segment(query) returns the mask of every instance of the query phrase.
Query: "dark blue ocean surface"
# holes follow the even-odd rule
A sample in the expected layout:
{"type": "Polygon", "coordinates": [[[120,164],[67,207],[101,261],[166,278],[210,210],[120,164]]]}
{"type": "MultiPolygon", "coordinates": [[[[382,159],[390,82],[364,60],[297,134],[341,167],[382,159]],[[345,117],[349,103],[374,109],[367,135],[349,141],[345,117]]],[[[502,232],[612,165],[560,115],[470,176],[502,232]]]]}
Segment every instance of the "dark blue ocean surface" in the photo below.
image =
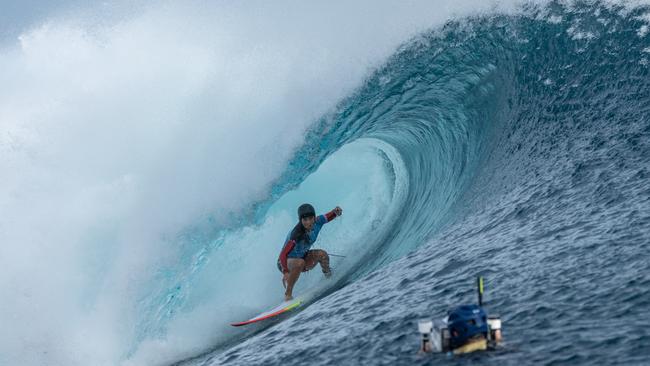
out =
{"type": "Polygon", "coordinates": [[[408,172],[409,189],[398,219],[371,254],[357,259],[357,271],[333,284],[330,290],[307,307],[285,319],[242,330],[241,336],[185,363],[193,365],[278,365],[511,364],[650,364],[650,54],[650,39],[645,19],[650,8],[632,10],[590,3],[528,8],[520,14],[462,19],[425,33],[405,45],[354,94],[340,104],[336,112],[323,118],[309,140],[321,143],[304,147],[275,191],[278,196],[305,177],[338,148],[365,136],[385,141],[399,151],[408,172]],[[502,316],[505,342],[499,351],[452,358],[444,355],[418,356],[417,319],[442,317],[452,306],[475,301],[474,281],[477,274],[486,277],[486,309],[502,316]]]}

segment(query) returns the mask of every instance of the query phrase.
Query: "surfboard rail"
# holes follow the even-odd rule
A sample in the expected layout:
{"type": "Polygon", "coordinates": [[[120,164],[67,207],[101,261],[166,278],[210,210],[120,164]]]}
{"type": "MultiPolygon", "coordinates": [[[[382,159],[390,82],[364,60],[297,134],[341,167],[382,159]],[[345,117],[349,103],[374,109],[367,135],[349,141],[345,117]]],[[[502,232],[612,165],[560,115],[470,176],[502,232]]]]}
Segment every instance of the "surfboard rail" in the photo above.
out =
{"type": "Polygon", "coordinates": [[[268,319],[279,315],[289,311],[301,305],[302,301],[298,299],[288,302],[282,303],[271,310],[260,314],[248,320],[241,322],[231,323],[231,326],[237,327],[254,323],[268,319]]]}

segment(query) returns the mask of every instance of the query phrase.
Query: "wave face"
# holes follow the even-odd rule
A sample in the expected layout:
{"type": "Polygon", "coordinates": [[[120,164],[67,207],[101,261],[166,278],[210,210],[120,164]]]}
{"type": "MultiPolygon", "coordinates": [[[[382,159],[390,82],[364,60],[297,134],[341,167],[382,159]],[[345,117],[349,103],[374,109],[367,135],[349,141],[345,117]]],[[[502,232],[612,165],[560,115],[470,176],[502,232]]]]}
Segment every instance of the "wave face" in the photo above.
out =
{"type": "MultiPolygon", "coordinates": [[[[588,2],[556,3],[510,12],[461,18],[443,24],[428,19],[439,9],[418,12],[419,23],[405,30],[387,21],[410,16],[383,4],[376,14],[365,14],[370,2],[349,12],[378,17],[370,34],[355,16],[345,17],[347,27],[332,28],[329,22],[340,17],[326,7],[297,6],[300,20],[292,24],[284,10],[267,5],[246,22],[239,21],[247,6],[218,4],[221,19],[181,4],[145,10],[139,21],[119,23],[107,32],[51,23],[21,38],[23,48],[0,59],[7,85],[18,85],[0,107],[2,121],[28,121],[0,137],[2,177],[0,208],[9,213],[0,223],[0,233],[12,244],[0,248],[2,297],[15,300],[0,305],[2,324],[14,324],[15,334],[0,332],[0,363],[83,365],[185,364],[189,365],[374,364],[452,363],[446,356],[417,357],[417,319],[443,316],[451,306],[474,301],[474,276],[486,276],[486,308],[502,316],[506,343],[501,351],[470,357],[473,362],[498,363],[644,364],[650,362],[650,332],[645,314],[650,305],[650,186],[649,9],[588,2]],[[324,228],[316,245],[346,258],[331,258],[335,276],[326,282],[317,270],[303,275],[295,292],[308,295],[309,306],[281,322],[236,329],[227,325],[278,304],[283,292],[275,262],[285,236],[295,222],[295,207],[308,200],[321,212],[340,204],[345,215],[324,228]],[[368,37],[360,52],[347,35],[359,33],[368,37]],[[369,65],[383,65],[357,85],[369,65]],[[338,49],[328,55],[313,40],[338,49]],[[393,53],[395,45],[417,34],[393,53]]],[[[458,8],[464,15],[471,4],[458,8]]]]}
{"type": "MultiPolygon", "coordinates": [[[[487,276],[487,308],[502,315],[507,342],[503,350],[488,356],[471,357],[474,362],[603,364],[648,362],[650,334],[644,314],[650,304],[648,241],[650,234],[650,104],[649,45],[646,24],[648,8],[625,10],[616,6],[582,3],[570,6],[557,4],[526,10],[523,15],[478,17],[452,23],[420,35],[401,49],[353,95],[311,132],[310,140],[320,143],[306,145],[297,155],[292,170],[284,176],[286,186],[299,181],[302,173],[313,171],[336,150],[363,137],[386,142],[398,152],[406,170],[407,190],[389,232],[373,250],[363,255],[349,254],[359,265],[342,283],[348,284],[316,302],[302,312],[235,345],[188,363],[195,364],[409,364],[428,361],[417,357],[416,319],[428,316],[441,316],[453,305],[475,301],[473,283],[475,274],[487,276]]],[[[433,356],[437,362],[451,362],[443,356],[433,356]]]]}

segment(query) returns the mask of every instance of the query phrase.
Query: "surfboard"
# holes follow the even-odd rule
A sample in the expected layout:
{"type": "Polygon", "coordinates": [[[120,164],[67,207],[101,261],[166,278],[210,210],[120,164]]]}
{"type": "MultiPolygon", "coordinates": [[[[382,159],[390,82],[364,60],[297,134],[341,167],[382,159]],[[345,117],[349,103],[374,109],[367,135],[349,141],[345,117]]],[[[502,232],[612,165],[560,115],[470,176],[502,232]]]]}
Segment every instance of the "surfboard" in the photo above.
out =
{"type": "Polygon", "coordinates": [[[297,298],[290,301],[283,302],[283,303],[268,311],[262,313],[248,320],[242,322],[232,323],[230,324],[237,327],[254,323],[275,317],[281,314],[285,313],[294,309],[301,305],[302,300],[297,298]]]}

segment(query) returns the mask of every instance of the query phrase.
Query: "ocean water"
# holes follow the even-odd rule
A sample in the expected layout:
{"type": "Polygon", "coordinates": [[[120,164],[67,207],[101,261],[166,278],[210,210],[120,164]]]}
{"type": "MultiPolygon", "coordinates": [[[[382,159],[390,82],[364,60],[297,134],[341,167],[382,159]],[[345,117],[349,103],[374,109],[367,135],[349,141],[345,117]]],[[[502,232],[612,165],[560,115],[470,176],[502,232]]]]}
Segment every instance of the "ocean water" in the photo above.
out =
{"type": "MultiPolygon", "coordinates": [[[[650,6],[587,1],[528,4],[473,12],[467,4],[433,21],[427,15],[393,14],[408,26],[394,26],[389,6],[378,6],[372,25],[363,49],[341,40],[349,29],[364,33],[357,23],[322,41],[341,46],[323,50],[313,46],[309,35],[281,42],[272,34],[251,51],[225,36],[214,49],[203,47],[213,19],[188,8],[199,24],[181,32],[147,32],[152,23],[165,29],[177,23],[177,8],[144,13],[138,22],[122,24],[99,39],[75,26],[44,26],[22,38],[23,59],[7,51],[3,65],[13,67],[18,76],[2,75],[11,82],[45,66],[29,64],[31,52],[42,52],[53,39],[76,40],[55,66],[110,70],[107,59],[118,62],[133,49],[130,34],[158,45],[136,54],[147,68],[134,67],[92,79],[65,80],[78,86],[31,113],[12,98],[0,112],[24,123],[3,136],[3,169],[28,167],[29,174],[18,173],[0,204],[21,214],[0,223],[0,229],[15,246],[3,247],[3,298],[10,298],[0,319],[15,324],[34,315],[37,325],[18,327],[17,333],[1,332],[0,361],[9,364],[321,365],[468,364],[650,364],[650,134],[650,6]],[[316,246],[345,257],[332,257],[333,278],[325,280],[318,269],[302,276],[294,293],[307,295],[307,305],[283,318],[241,328],[228,326],[282,302],[283,291],[275,262],[287,231],[295,224],[295,207],[307,200],[321,213],[340,204],[345,215],[324,227],[316,246]],[[459,357],[418,354],[417,320],[443,317],[453,306],[476,302],[475,277],[486,278],[485,307],[502,318],[505,342],[498,350],[459,357]],[[66,204],[55,230],[41,225],[66,204]],[[46,259],[48,237],[65,249],[46,259]],[[215,74],[211,56],[224,52],[223,62],[215,74]],[[70,111],[68,101],[87,102],[81,111],[70,111]],[[113,82],[131,77],[146,81],[132,85],[113,82]],[[185,48],[163,46],[176,36],[185,48]],[[288,55],[273,50],[298,42],[288,55]],[[36,211],[40,221],[19,221],[36,211]],[[109,92],[109,102],[96,102],[96,96],[109,92]],[[151,66],[150,61],[163,55],[163,65],[151,66]],[[122,99],[138,99],[138,109],[122,99]],[[186,43],[188,33],[200,40],[186,43]],[[109,117],[96,117],[98,107],[109,117]],[[157,80],[167,72],[171,80],[157,80]]],[[[239,7],[222,8],[224,29],[259,40],[251,25],[264,29],[266,16],[282,20],[282,11],[269,7],[238,29],[239,7]]],[[[49,71],[42,78],[58,86],[68,71],[49,71]]],[[[20,92],[34,88],[14,88],[6,94],[19,101],[20,92]]],[[[328,28],[315,20],[315,34],[328,28]]],[[[310,17],[294,26],[303,30],[310,17]]],[[[317,20],[328,15],[319,7],[317,20]]]]}

